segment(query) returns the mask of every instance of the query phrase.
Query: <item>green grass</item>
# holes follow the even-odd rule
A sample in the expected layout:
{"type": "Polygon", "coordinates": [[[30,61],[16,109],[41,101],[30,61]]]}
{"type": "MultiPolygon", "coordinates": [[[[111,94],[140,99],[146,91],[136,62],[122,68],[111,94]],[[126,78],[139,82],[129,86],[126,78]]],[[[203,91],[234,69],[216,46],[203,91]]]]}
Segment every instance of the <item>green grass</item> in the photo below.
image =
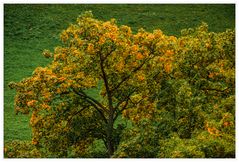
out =
{"type": "Polygon", "coordinates": [[[45,49],[53,50],[55,46],[60,45],[59,36],[60,32],[67,27],[70,23],[74,23],[79,14],[90,9],[96,17],[101,20],[108,20],[115,17],[119,25],[123,24],[132,27],[133,31],[135,32],[142,27],[149,31],[159,28],[166,34],[179,36],[181,29],[198,26],[203,21],[209,24],[209,31],[220,32],[224,31],[228,28],[235,28],[235,5],[208,5],[210,4],[204,5],[182,5],[155,4],[145,5],[123,5],[125,4],[115,5],[112,4],[108,5],[99,4],[95,5],[85,5],[81,4],[77,5],[72,5],[68,4],[62,5],[23,5],[5,4],[4,7],[4,142],[18,139],[19,140],[31,140],[31,132],[28,122],[29,118],[28,116],[20,115],[16,116],[14,112],[14,98],[15,92],[7,87],[7,84],[11,81],[19,81],[22,79],[31,75],[33,70],[38,66],[45,66],[50,61],[41,56],[41,52],[45,49]]]}

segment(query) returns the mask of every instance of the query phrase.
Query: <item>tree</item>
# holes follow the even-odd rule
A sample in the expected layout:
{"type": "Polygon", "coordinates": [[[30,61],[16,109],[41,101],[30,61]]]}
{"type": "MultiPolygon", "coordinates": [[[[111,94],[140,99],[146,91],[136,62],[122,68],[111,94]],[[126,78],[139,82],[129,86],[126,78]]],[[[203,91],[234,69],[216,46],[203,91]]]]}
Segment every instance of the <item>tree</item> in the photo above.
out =
{"type": "MultiPolygon", "coordinates": [[[[136,34],[132,34],[131,28],[123,25],[119,27],[116,24],[114,19],[105,22],[94,19],[90,12],[86,12],[77,19],[77,23],[68,27],[61,35],[61,39],[63,43],[61,47],[55,47],[54,55],[46,49],[43,53],[44,57],[53,58],[52,62],[46,67],[39,67],[34,71],[32,76],[23,80],[18,83],[11,83],[10,87],[15,88],[17,92],[15,99],[15,108],[16,112],[27,113],[32,112],[30,122],[33,132],[32,144],[47,146],[49,152],[58,151],[62,153],[58,156],[66,156],[68,147],[78,144],[81,145],[92,142],[95,137],[103,140],[110,156],[114,153],[117,143],[113,138],[117,128],[114,124],[119,115],[126,110],[130,109],[139,115],[134,118],[138,121],[141,117],[148,118],[153,116],[156,104],[150,96],[157,86],[157,75],[161,68],[158,63],[160,62],[160,56],[166,52],[173,53],[173,48],[172,44],[176,42],[176,38],[172,36],[165,36],[159,29],[150,34],[142,29],[136,34]],[[100,94],[95,97],[91,95],[89,90],[97,87],[100,89],[100,94]],[[61,140],[60,144],[56,145],[56,140],[61,140]]],[[[170,71],[170,64],[168,64],[165,70],[170,71]]]]}
{"type": "MultiPolygon", "coordinates": [[[[90,12],[86,12],[77,19],[77,23],[69,26],[61,35],[62,45],[55,48],[53,55],[48,49],[43,52],[44,56],[53,61],[45,67],[37,67],[31,76],[17,83],[10,82],[9,86],[16,89],[15,106],[16,113],[31,114],[30,122],[33,134],[32,142],[38,149],[52,157],[68,157],[69,152],[73,152],[74,156],[87,157],[87,147],[97,139],[103,140],[110,158],[116,151],[115,156],[151,157],[162,156],[156,152],[162,150],[157,147],[151,151],[152,147],[147,144],[147,148],[135,149],[141,142],[146,143],[154,138],[155,144],[161,144],[165,140],[172,139],[176,132],[181,140],[190,139],[206,131],[213,136],[224,137],[233,141],[234,115],[234,109],[225,108],[226,101],[230,101],[229,107],[234,105],[234,64],[233,60],[235,51],[234,42],[234,31],[229,31],[217,34],[208,32],[205,24],[195,30],[191,29],[184,31],[184,35],[179,38],[164,35],[160,30],[156,30],[151,33],[141,29],[134,35],[129,27],[124,25],[118,27],[114,19],[105,22],[94,19],[90,12]],[[128,131],[122,123],[116,121],[122,117],[132,122],[134,129],[128,131]],[[152,133],[153,137],[141,138],[145,133],[137,129],[144,129],[152,133]],[[222,107],[221,111],[211,110],[213,106],[222,107]],[[126,155],[124,150],[130,150],[131,154],[126,155]],[[124,138],[133,134],[135,138],[124,138]],[[201,64],[207,69],[199,68],[201,64]],[[225,128],[224,134],[219,132],[225,128]],[[123,156],[120,150],[124,151],[123,156]],[[134,149],[139,152],[134,153],[134,149]],[[126,148],[130,145],[130,149],[126,148]]],[[[196,151],[191,155],[202,156],[201,152],[196,151]]]]}

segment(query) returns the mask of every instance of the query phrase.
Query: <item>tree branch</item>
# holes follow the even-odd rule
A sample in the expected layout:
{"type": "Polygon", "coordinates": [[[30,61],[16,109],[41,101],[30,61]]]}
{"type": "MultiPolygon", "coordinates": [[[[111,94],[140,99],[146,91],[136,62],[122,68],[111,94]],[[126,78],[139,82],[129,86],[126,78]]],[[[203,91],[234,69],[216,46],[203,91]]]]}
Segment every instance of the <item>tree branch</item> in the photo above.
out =
{"type": "Polygon", "coordinates": [[[104,83],[106,90],[107,97],[108,99],[109,113],[114,113],[111,111],[114,111],[112,99],[111,93],[108,82],[108,79],[104,69],[104,64],[103,66],[104,61],[103,57],[100,53],[100,66],[102,74],[103,75],[101,75],[104,82],[104,83]]]}
{"type": "Polygon", "coordinates": [[[151,59],[153,58],[147,58],[149,59],[145,59],[142,63],[143,64],[141,64],[136,68],[134,70],[133,69],[131,73],[130,71],[130,74],[126,76],[114,87],[113,88],[111,92],[113,93],[115,91],[127,80],[131,77],[132,73],[134,73],[141,69],[145,63],[151,59]]]}
{"type": "Polygon", "coordinates": [[[108,111],[100,102],[89,96],[84,92],[82,91],[76,91],[74,88],[73,91],[77,94],[82,96],[83,97],[87,98],[93,102],[103,110],[108,113],[108,111]]]}
{"type": "Polygon", "coordinates": [[[129,100],[130,96],[136,91],[135,89],[131,92],[125,97],[124,98],[123,100],[119,101],[115,107],[116,110],[120,105],[122,103],[126,100],[129,100]]]}
{"type": "Polygon", "coordinates": [[[67,120],[68,123],[66,124],[70,124],[74,116],[81,113],[81,112],[87,108],[89,108],[89,105],[88,105],[84,107],[80,110],[74,113],[73,116],[70,116],[72,117],[67,120]]]}
{"type": "Polygon", "coordinates": [[[121,112],[122,114],[122,111],[126,109],[128,105],[130,98],[130,96],[137,90],[135,89],[131,91],[124,99],[124,100],[121,100],[120,103],[119,101],[115,107],[116,111],[122,102],[123,103],[125,100],[126,103],[121,110],[117,112],[114,118],[115,121],[116,119],[119,115],[121,112]]]}
{"type": "Polygon", "coordinates": [[[121,112],[122,114],[122,111],[126,109],[128,105],[129,101],[129,97],[126,101],[126,103],[121,110],[118,111],[115,116],[113,120],[115,121],[120,114],[121,112]]]}
{"type": "Polygon", "coordinates": [[[116,48],[112,48],[106,55],[107,56],[102,57],[102,60],[106,60],[109,55],[114,51],[115,51],[116,48]]]}
{"type": "Polygon", "coordinates": [[[86,101],[98,111],[105,122],[106,124],[107,122],[107,120],[104,114],[101,109],[98,108],[99,105],[94,102],[91,100],[92,98],[88,96],[84,93],[82,95],[82,91],[78,92],[73,89],[74,92],[78,95],[85,99],[85,101],[86,101]]]}

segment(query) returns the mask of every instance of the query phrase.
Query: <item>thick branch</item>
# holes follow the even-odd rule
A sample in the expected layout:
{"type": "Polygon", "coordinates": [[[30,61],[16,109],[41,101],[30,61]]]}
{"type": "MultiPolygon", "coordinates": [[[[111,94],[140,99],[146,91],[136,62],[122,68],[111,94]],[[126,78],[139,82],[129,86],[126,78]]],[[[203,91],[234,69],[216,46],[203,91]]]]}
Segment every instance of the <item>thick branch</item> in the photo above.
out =
{"type": "Polygon", "coordinates": [[[104,114],[101,109],[99,109],[97,104],[96,104],[92,101],[89,99],[92,98],[86,95],[85,96],[83,92],[83,94],[74,90],[75,93],[85,99],[85,101],[86,101],[98,111],[102,118],[105,122],[106,124],[107,122],[107,120],[104,114]]]}
{"type": "Polygon", "coordinates": [[[104,60],[101,54],[100,55],[100,66],[102,74],[102,79],[103,79],[106,90],[106,94],[107,94],[108,101],[110,112],[113,111],[113,105],[112,98],[108,82],[108,79],[104,69],[104,64],[103,66],[104,60]]]}
{"type": "Polygon", "coordinates": [[[108,110],[99,102],[93,98],[89,96],[85,93],[82,91],[76,91],[74,88],[73,91],[77,94],[90,100],[93,102],[103,110],[108,113],[108,110]]]}

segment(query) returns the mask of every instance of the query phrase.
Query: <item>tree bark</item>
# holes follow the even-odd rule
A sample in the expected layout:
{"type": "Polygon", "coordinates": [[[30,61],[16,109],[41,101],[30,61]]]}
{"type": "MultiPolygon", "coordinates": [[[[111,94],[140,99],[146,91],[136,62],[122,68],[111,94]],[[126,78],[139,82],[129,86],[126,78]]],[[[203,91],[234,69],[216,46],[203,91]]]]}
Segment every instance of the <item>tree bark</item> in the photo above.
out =
{"type": "Polygon", "coordinates": [[[114,144],[113,133],[114,129],[113,127],[114,123],[113,118],[113,113],[112,115],[110,111],[110,113],[107,127],[107,145],[108,153],[110,157],[113,155],[114,151],[114,144]]]}
{"type": "Polygon", "coordinates": [[[108,101],[109,113],[107,124],[106,132],[107,136],[107,138],[106,140],[109,157],[111,157],[113,155],[114,151],[114,144],[113,135],[114,127],[113,129],[114,121],[114,116],[115,110],[113,106],[112,96],[111,91],[109,87],[109,85],[107,75],[105,71],[104,66],[103,64],[104,60],[101,54],[100,55],[100,66],[102,74],[102,79],[103,79],[106,90],[107,97],[108,101]]]}

